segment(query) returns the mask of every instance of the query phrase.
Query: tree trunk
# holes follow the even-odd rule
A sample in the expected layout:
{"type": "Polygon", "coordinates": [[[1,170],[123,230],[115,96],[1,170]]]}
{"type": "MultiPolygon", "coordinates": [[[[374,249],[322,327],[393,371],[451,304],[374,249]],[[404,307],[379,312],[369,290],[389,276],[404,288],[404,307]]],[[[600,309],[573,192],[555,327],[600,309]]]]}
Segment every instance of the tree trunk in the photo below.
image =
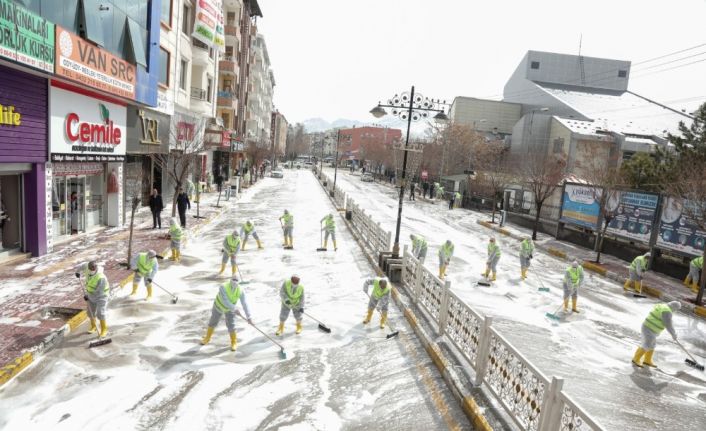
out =
{"type": "Polygon", "coordinates": [[[543,205],[543,202],[541,202],[535,201],[536,210],[536,214],[533,229],[532,235],[532,239],[535,240],[537,239],[537,232],[540,219],[541,210],[543,205]]]}
{"type": "Polygon", "coordinates": [[[492,201],[492,223],[495,223],[496,204],[496,197],[494,194],[492,201]]]}
{"type": "Polygon", "coordinates": [[[599,235],[597,239],[598,245],[597,249],[597,253],[595,262],[600,264],[600,259],[602,250],[603,242],[609,223],[607,220],[605,223],[604,221],[604,227],[599,231],[599,235]]]}
{"type": "Polygon", "coordinates": [[[216,208],[220,208],[220,200],[223,186],[222,185],[219,189],[219,192],[217,201],[216,208]]]}
{"type": "Polygon", "coordinates": [[[127,259],[126,261],[129,269],[132,252],[133,235],[134,225],[134,216],[137,208],[133,203],[131,210],[130,222],[129,231],[129,236],[127,252],[127,259]]]}

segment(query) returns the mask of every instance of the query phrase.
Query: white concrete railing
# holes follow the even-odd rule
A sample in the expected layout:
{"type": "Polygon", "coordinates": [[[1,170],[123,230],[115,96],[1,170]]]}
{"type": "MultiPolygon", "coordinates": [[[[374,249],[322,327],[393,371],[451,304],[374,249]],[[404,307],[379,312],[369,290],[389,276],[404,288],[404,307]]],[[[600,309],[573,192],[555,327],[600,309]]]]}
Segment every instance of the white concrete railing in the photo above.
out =
{"type": "Polygon", "coordinates": [[[383,230],[379,222],[375,223],[369,215],[357,205],[353,199],[347,197],[346,206],[346,211],[351,211],[351,223],[353,227],[359,234],[365,244],[370,250],[374,259],[377,260],[380,253],[389,251],[391,244],[391,232],[383,230]]]}
{"type": "Polygon", "coordinates": [[[549,431],[562,430],[599,431],[604,429],[563,391],[563,379],[555,377],[549,378],[542,373],[493,327],[491,317],[483,316],[450,291],[450,282],[441,280],[411,255],[405,245],[403,260],[402,285],[411,299],[428,318],[434,330],[452,345],[475,372],[475,385],[485,384],[520,429],[530,431],[549,431]]]}

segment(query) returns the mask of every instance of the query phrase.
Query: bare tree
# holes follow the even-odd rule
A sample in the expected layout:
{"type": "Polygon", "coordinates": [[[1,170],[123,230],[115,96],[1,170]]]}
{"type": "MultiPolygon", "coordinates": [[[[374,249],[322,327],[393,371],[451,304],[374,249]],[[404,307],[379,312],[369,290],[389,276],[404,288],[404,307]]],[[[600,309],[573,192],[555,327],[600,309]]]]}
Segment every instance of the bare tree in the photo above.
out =
{"type": "Polygon", "coordinates": [[[469,169],[471,165],[474,147],[485,143],[485,137],[469,126],[452,122],[446,123],[430,122],[427,131],[427,140],[430,145],[425,145],[424,154],[424,169],[440,178],[447,174],[459,174],[469,169]]]}
{"type": "Polygon", "coordinates": [[[142,201],[143,188],[142,184],[143,176],[141,164],[131,164],[126,164],[125,177],[125,188],[124,192],[126,197],[126,201],[130,206],[130,212],[129,235],[126,262],[122,264],[128,267],[132,254],[133,237],[134,227],[134,220],[135,214],[142,201]]]}
{"type": "Polygon", "coordinates": [[[269,148],[264,144],[259,144],[255,141],[251,141],[248,145],[246,154],[249,161],[249,165],[251,169],[250,183],[253,184],[253,177],[257,175],[259,169],[261,164],[267,159],[270,152],[269,148]]]}
{"type": "Polygon", "coordinates": [[[521,163],[518,164],[524,185],[532,192],[536,211],[532,235],[532,239],[536,240],[540,217],[542,208],[546,200],[552,196],[560,185],[565,176],[566,166],[566,160],[563,154],[553,155],[535,153],[533,154],[523,154],[521,163]]]}
{"type": "Polygon", "coordinates": [[[495,223],[495,215],[497,207],[497,200],[513,177],[508,172],[507,148],[502,141],[494,141],[486,143],[475,143],[473,150],[474,159],[473,162],[477,170],[475,177],[470,185],[476,191],[485,196],[490,198],[492,202],[492,223],[495,223]]]}

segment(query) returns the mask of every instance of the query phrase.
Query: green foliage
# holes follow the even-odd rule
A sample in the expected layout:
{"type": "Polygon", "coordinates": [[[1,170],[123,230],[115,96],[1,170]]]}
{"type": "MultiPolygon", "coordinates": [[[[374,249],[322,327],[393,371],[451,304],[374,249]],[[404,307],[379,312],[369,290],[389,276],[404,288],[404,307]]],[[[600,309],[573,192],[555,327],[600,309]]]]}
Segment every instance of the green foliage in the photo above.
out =
{"type": "Polygon", "coordinates": [[[664,186],[668,179],[673,168],[673,157],[665,157],[663,153],[658,152],[653,154],[645,153],[638,153],[634,155],[627,161],[623,162],[620,168],[620,173],[626,186],[630,188],[647,191],[660,192],[664,190],[664,186]]]}
{"type": "Polygon", "coordinates": [[[706,103],[703,103],[694,114],[695,119],[692,124],[688,127],[682,120],[678,126],[682,136],[678,136],[669,134],[668,139],[670,143],[674,144],[676,154],[680,157],[688,157],[696,155],[702,157],[706,156],[706,103]]]}

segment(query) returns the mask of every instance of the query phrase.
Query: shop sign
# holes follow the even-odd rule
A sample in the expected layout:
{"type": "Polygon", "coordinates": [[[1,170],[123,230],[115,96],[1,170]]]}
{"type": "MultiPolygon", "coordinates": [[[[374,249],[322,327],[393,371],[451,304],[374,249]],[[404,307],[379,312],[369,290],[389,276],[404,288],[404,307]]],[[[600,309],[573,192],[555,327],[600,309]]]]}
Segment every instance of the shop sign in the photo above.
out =
{"type": "Polygon", "coordinates": [[[118,161],[123,159],[125,154],[126,108],[120,105],[78,94],[52,86],[51,90],[50,109],[51,126],[50,149],[53,161],[118,161]]]}
{"type": "Polygon", "coordinates": [[[159,120],[151,118],[146,115],[144,110],[141,109],[137,112],[140,119],[142,135],[142,139],[138,142],[145,145],[155,145],[159,146],[161,143],[159,136],[159,120]]]}
{"type": "Polygon", "coordinates": [[[600,206],[597,199],[600,195],[601,189],[590,186],[566,183],[562,203],[560,221],[571,224],[591,229],[597,229],[599,220],[600,206]]]}
{"type": "Polygon", "coordinates": [[[612,212],[614,216],[607,229],[607,232],[622,237],[643,242],[643,243],[648,244],[650,240],[652,229],[656,224],[655,218],[659,199],[659,195],[655,194],[625,191],[618,191],[613,198],[606,203],[606,211],[612,212]]]}
{"type": "Polygon", "coordinates": [[[16,4],[11,0],[0,0],[0,58],[6,59],[47,72],[54,73],[54,68],[55,33],[54,24],[16,4]]]}
{"type": "Polygon", "coordinates": [[[56,75],[69,79],[114,95],[135,100],[136,66],[116,57],[107,51],[97,47],[69,31],[56,25],[56,38],[58,42],[58,48],[56,52],[56,75]]]}
{"type": "Polygon", "coordinates": [[[127,107],[127,131],[126,142],[128,154],[168,154],[169,133],[170,117],[156,111],[133,106],[127,107]]]}
{"type": "Polygon", "coordinates": [[[421,179],[425,181],[428,179],[428,172],[425,170],[421,172],[421,179]]]}
{"type": "Polygon", "coordinates": [[[196,10],[193,35],[192,33],[193,38],[202,42],[210,47],[215,48],[222,52],[225,46],[224,25],[221,0],[198,0],[196,10]]]}
{"type": "Polygon", "coordinates": [[[15,106],[9,105],[4,106],[0,104],[0,125],[13,126],[21,126],[21,114],[15,111],[15,106]]]}

